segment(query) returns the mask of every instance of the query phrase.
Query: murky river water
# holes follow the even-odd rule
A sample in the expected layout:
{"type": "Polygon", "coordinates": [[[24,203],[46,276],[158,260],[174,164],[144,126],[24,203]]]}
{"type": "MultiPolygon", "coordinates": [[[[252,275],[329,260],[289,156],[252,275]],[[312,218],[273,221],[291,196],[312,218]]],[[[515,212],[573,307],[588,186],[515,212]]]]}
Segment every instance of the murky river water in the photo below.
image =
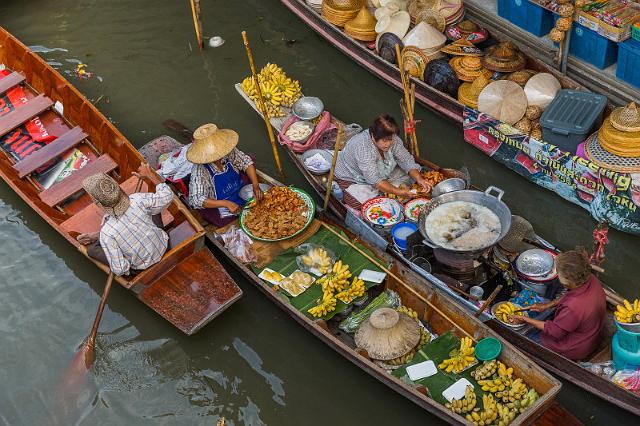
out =
{"type": "MultiPolygon", "coordinates": [[[[93,386],[78,398],[77,408],[62,415],[59,387],[62,372],[89,329],[105,279],[1,182],[0,187],[0,397],[0,425],[74,424],[212,424],[222,415],[235,425],[346,425],[433,424],[439,421],[400,397],[346,361],[293,322],[234,272],[246,296],[197,335],[186,338],[119,287],[112,291],[102,323],[93,386]]],[[[247,75],[247,64],[239,32],[244,29],[249,33],[258,65],[272,60],[302,82],[305,93],[321,96],[332,113],[351,122],[366,123],[375,115],[386,110],[398,116],[398,94],[354,64],[302,24],[276,0],[202,1],[205,36],[221,35],[227,41],[221,48],[196,51],[188,1],[164,0],[3,0],[0,4],[0,23],[29,46],[42,46],[41,53],[103,111],[137,147],[164,132],[161,122],[170,116],[192,127],[208,121],[240,131],[242,149],[258,154],[261,169],[274,172],[264,126],[235,93],[233,85],[247,75]],[[72,74],[80,60],[95,77],[83,81],[72,74]]],[[[463,143],[461,129],[419,107],[421,150],[434,161],[452,167],[468,165],[478,185],[496,184],[505,190],[512,211],[527,216],[539,232],[565,248],[574,243],[590,245],[593,221],[584,211],[525,181],[463,143]]],[[[606,281],[627,297],[640,296],[632,268],[637,257],[638,239],[612,231],[606,281]]],[[[566,383],[559,400],[583,421],[595,424],[633,423],[633,417],[566,383]]],[[[287,161],[287,181],[303,186],[300,176],[287,161]]]]}

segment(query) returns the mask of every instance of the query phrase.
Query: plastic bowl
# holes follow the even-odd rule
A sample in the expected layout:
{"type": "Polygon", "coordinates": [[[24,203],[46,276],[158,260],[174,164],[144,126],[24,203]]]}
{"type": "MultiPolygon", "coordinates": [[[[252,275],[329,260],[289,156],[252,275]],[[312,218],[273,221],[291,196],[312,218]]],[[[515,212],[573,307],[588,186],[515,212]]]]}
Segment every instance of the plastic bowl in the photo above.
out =
{"type": "Polygon", "coordinates": [[[502,345],[500,341],[493,337],[486,337],[478,342],[475,348],[475,355],[478,360],[483,361],[489,361],[497,358],[500,354],[502,349],[502,345]]]}
{"type": "Polygon", "coordinates": [[[406,251],[407,247],[407,237],[417,231],[417,225],[412,222],[402,222],[393,226],[391,230],[391,234],[394,242],[398,247],[402,251],[406,251]],[[405,237],[400,234],[409,232],[405,237]]]}

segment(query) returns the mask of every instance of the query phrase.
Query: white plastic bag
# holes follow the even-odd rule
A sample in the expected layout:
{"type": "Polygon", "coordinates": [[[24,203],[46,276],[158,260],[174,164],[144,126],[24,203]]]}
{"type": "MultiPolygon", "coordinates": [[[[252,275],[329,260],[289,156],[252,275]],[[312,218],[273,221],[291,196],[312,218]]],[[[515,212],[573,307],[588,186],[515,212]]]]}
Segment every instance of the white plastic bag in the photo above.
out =
{"type": "Polygon", "coordinates": [[[224,243],[226,249],[237,259],[244,263],[249,263],[257,261],[257,257],[252,248],[253,242],[249,236],[235,225],[232,225],[226,232],[220,235],[224,243]]]}

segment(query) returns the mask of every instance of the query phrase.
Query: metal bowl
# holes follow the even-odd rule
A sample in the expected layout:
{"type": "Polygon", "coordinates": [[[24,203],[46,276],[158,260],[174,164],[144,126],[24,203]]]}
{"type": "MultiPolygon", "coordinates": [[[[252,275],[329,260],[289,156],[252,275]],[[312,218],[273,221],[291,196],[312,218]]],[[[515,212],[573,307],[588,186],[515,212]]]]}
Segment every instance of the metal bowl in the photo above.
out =
{"type": "Polygon", "coordinates": [[[294,115],[302,120],[310,121],[316,119],[324,110],[324,104],[319,98],[315,97],[311,97],[303,96],[295,102],[292,108],[292,111],[294,115]]]}
{"type": "MultiPolygon", "coordinates": [[[[239,193],[240,199],[241,197],[244,201],[248,201],[249,199],[253,198],[253,189],[252,184],[247,184],[240,189],[239,193]]],[[[259,183],[259,187],[260,187],[263,193],[267,191],[271,186],[271,185],[264,183],[259,183]]]]}
{"type": "Polygon", "coordinates": [[[476,254],[481,252],[500,241],[506,235],[510,228],[511,224],[511,213],[507,205],[501,200],[504,193],[501,189],[491,186],[484,192],[472,190],[463,190],[447,193],[434,198],[428,203],[421,208],[419,220],[419,229],[424,239],[424,243],[433,248],[438,248],[453,253],[459,253],[476,254]],[[501,226],[501,232],[498,238],[484,247],[472,251],[464,250],[457,250],[443,247],[430,240],[425,226],[426,218],[437,206],[454,201],[464,201],[481,205],[489,209],[498,216],[501,226]],[[491,195],[495,191],[497,196],[491,195]]]}
{"type": "Polygon", "coordinates": [[[466,189],[466,183],[463,179],[459,178],[450,178],[442,181],[435,186],[432,191],[432,198],[437,197],[446,193],[462,190],[466,189]]]}
{"type": "Polygon", "coordinates": [[[549,274],[553,271],[554,265],[554,257],[548,252],[544,250],[535,248],[527,250],[519,255],[515,262],[517,270],[526,277],[541,277],[549,274]]]}
{"type": "Polygon", "coordinates": [[[329,172],[332,163],[333,155],[330,151],[326,150],[318,149],[311,149],[304,152],[300,157],[305,168],[314,174],[319,175],[323,175],[329,172]],[[324,169],[320,169],[310,168],[306,165],[305,161],[309,158],[313,156],[318,153],[323,156],[329,165],[324,169]]]}
{"type": "Polygon", "coordinates": [[[621,323],[616,320],[615,319],[615,323],[621,328],[629,332],[636,333],[640,333],[640,322],[632,323],[621,323]]]}
{"type": "MultiPolygon", "coordinates": [[[[496,317],[496,312],[497,308],[506,303],[508,303],[508,301],[502,301],[504,302],[499,302],[495,304],[491,307],[491,313],[496,319],[499,323],[507,327],[511,328],[515,330],[519,330],[523,328],[526,324],[527,323],[514,324],[506,323],[500,320],[496,317]]],[[[523,307],[519,305],[514,303],[512,304],[517,308],[515,309],[520,309],[523,307]]],[[[528,311],[521,312],[524,316],[528,316],[528,311]]]]}

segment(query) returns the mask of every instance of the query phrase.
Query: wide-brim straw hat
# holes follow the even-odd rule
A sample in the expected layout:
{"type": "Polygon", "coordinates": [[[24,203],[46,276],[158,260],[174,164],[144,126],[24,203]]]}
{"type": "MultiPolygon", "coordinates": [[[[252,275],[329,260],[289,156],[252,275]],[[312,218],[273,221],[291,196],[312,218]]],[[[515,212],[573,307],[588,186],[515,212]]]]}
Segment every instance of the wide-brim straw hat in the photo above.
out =
{"type": "Polygon", "coordinates": [[[403,39],[404,46],[414,46],[424,51],[428,54],[434,53],[442,47],[446,41],[446,36],[437,30],[437,29],[425,22],[419,22],[414,28],[409,31],[403,39]]]}
{"type": "Polygon", "coordinates": [[[483,57],[483,65],[490,70],[500,72],[514,72],[525,68],[526,64],[526,60],[524,56],[512,42],[504,42],[488,49],[486,54],[483,57]]]}
{"type": "Polygon", "coordinates": [[[524,90],[527,97],[528,103],[531,106],[539,106],[543,111],[550,104],[555,97],[557,93],[561,88],[561,84],[556,77],[549,73],[538,73],[530,78],[524,87],[524,90]]]}
{"type": "Polygon", "coordinates": [[[640,131],[640,113],[635,102],[630,102],[627,106],[614,109],[609,118],[613,127],[618,130],[624,132],[636,132],[640,131]]]}
{"type": "Polygon", "coordinates": [[[485,87],[480,94],[478,100],[478,111],[486,113],[499,120],[512,125],[521,119],[525,114],[527,106],[527,99],[523,88],[516,83],[508,80],[501,80],[492,82],[485,87]]]}
{"type": "Polygon", "coordinates": [[[459,39],[448,45],[440,49],[441,52],[452,55],[457,56],[482,56],[483,54],[482,50],[478,48],[472,43],[465,39],[459,39]]]}
{"type": "Polygon", "coordinates": [[[193,142],[187,151],[186,156],[187,160],[196,164],[207,164],[219,160],[230,153],[237,145],[239,138],[238,134],[234,131],[229,129],[220,129],[214,124],[210,123],[201,126],[194,131],[193,138],[193,142]]]}
{"type": "Polygon", "coordinates": [[[458,90],[458,100],[465,105],[476,110],[478,109],[478,99],[479,95],[482,91],[491,81],[489,74],[489,72],[482,72],[472,83],[466,82],[461,84],[458,90]]]}
{"type": "Polygon", "coordinates": [[[401,53],[403,66],[404,70],[412,76],[422,80],[424,79],[424,73],[430,58],[424,53],[424,51],[414,46],[405,46],[401,53]]]}
{"type": "Polygon", "coordinates": [[[393,63],[397,63],[396,50],[395,46],[399,45],[401,52],[404,47],[404,45],[400,37],[393,33],[383,33],[379,34],[376,40],[376,45],[378,53],[381,57],[389,62],[393,63]]]}
{"type": "Polygon", "coordinates": [[[614,126],[610,115],[603,123],[598,132],[598,140],[601,147],[610,153],[620,157],[632,158],[640,157],[640,131],[632,132],[619,130],[614,126]]]}
{"type": "Polygon", "coordinates": [[[594,132],[587,140],[584,146],[585,150],[585,154],[589,160],[601,167],[621,173],[640,173],[640,157],[627,157],[619,156],[609,152],[601,146],[599,141],[598,132],[594,132]]]}
{"type": "Polygon", "coordinates": [[[105,211],[108,215],[117,216],[122,216],[126,212],[130,205],[130,201],[128,196],[114,179],[104,173],[99,173],[86,178],[83,182],[83,188],[90,196],[96,205],[105,211]]]}
{"type": "Polygon", "coordinates": [[[471,20],[465,20],[457,24],[449,26],[445,31],[446,36],[453,41],[460,39],[465,39],[472,43],[477,44],[487,40],[489,34],[487,30],[479,26],[471,20]]]}
{"type": "Polygon", "coordinates": [[[380,34],[385,33],[393,33],[402,39],[406,34],[410,26],[410,19],[409,14],[405,11],[399,11],[390,16],[386,16],[377,21],[375,28],[376,33],[380,34]]]}
{"type": "Polygon", "coordinates": [[[369,318],[361,324],[355,334],[355,342],[357,347],[366,350],[369,356],[373,359],[385,361],[403,356],[417,346],[421,338],[420,328],[416,320],[403,313],[400,313],[390,308],[380,308],[373,312],[369,318]]]}
{"type": "Polygon", "coordinates": [[[345,24],[345,32],[354,38],[363,41],[372,41],[376,39],[376,31],[375,33],[376,19],[371,14],[366,6],[363,6],[358,13],[355,18],[345,24]]]}
{"type": "Polygon", "coordinates": [[[471,82],[473,81],[484,72],[487,71],[483,66],[479,57],[467,56],[457,56],[448,61],[458,76],[459,79],[466,82],[471,82]]]}

